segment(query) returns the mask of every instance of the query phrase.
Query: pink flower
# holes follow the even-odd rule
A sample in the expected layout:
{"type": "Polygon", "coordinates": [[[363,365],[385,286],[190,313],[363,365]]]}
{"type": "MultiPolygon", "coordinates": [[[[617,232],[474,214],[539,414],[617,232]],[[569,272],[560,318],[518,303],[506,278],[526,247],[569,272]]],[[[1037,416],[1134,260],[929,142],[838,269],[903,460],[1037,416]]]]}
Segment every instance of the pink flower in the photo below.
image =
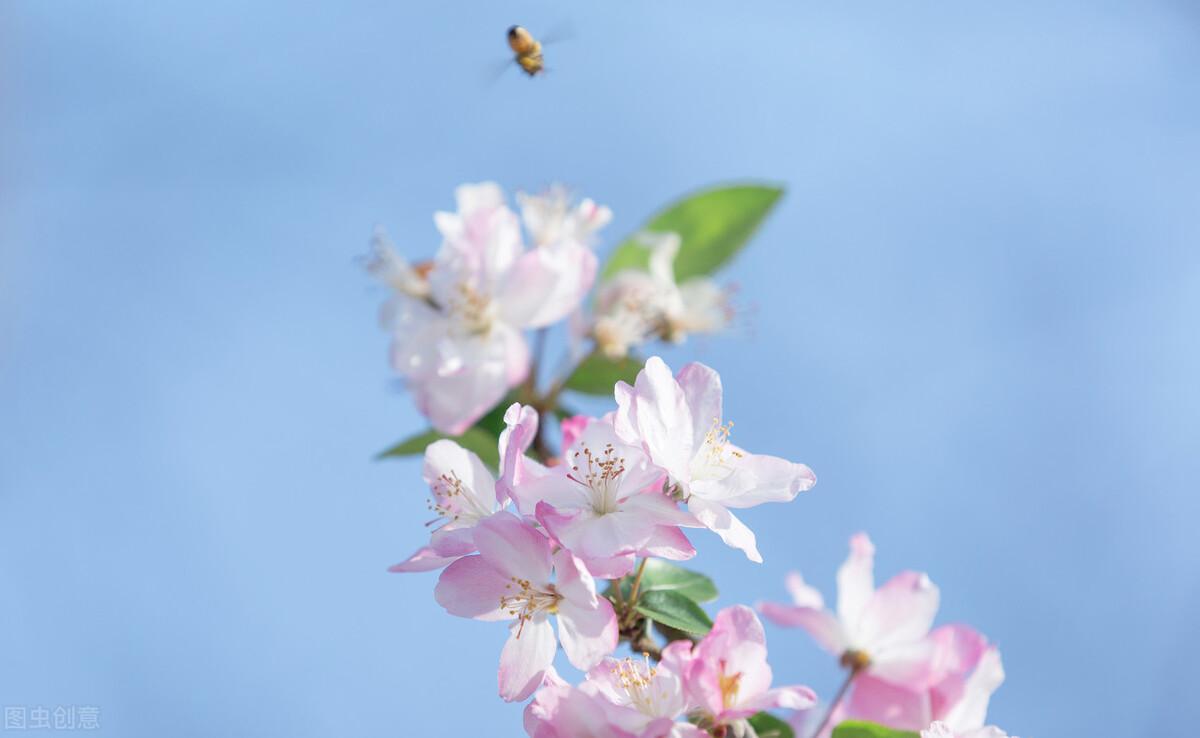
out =
{"type": "Polygon", "coordinates": [[[690,723],[675,721],[683,719],[692,706],[684,687],[682,672],[691,661],[691,643],[687,641],[675,641],[664,649],[660,663],[652,666],[647,655],[642,662],[628,657],[622,660],[608,658],[589,672],[582,689],[600,694],[610,702],[629,711],[618,715],[621,724],[644,738],[683,738],[706,736],[705,732],[690,723]]]}
{"type": "Polygon", "coordinates": [[[617,642],[617,622],[610,602],[596,594],[595,583],[580,561],[564,549],[551,553],[551,544],[539,531],[512,515],[501,511],[475,526],[473,540],[480,553],[457,559],[442,572],[435,590],[435,598],[450,614],[482,620],[512,620],[509,638],[502,652],[498,679],[500,696],[507,701],[523,700],[536,689],[553,660],[559,641],[572,665],[582,670],[589,669],[614,650],[617,642]],[[555,614],[558,624],[557,638],[548,618],[555,614]]]}
{"type": "Polygon", "coordinates": [[[458,213],[437,212],[434,219],[444,241],[426,279],[413,279],[413,270],[390,252],[372,262],[371,271],[398,291],[388,307],[387,322],[393,333],[392,365],[406,380],[419,409],[440,432],[460,434],[499,401],[508,389],[523,381],[529,369],[529,352],[522,331],[555,323],[575,310],[595,279],[595,255],[585,246],[524,250],[518,217],[506,206],[502,192],[494,183],[460,186],[456,191],[458,213]]]}
{"type": "Polygon", "coordinates": [[[873,570],[874,547],[866,534],[860,533],[850,538],[850,556],[838,571],[838,599],[836,615],[826,609],[821,594],[806,584],[798,573],[790,574],[786,582],[795,603],[791,606],[773,603],[761,604],[761,610],[768,619],[782,626],[804,628],[824,649],[841,658],[845,666],[899,686],[925,685],[931,673],[932,642],[926,639],[939,605],[939,592],[926,575],[912,571],[899,573],[877,590],[874,585],[873,570]]]}
{"type": "Polygon", "coordinates": [[[588,672],[586,680],[576,687],[569,686],[551,668],[525,713],[526,733],[536,738],[590,736],[636,736],[640,738],[706,738],[710,734],[683,719],[691,708],[683,684],[680,667],[690,663],[691,642],[671,643],[664,651],[659,665],[652,665],[647,657],[643,660],[607,658],[588,672]]]}
{"type": "Polygon", "coordinates": [[[576,415],[564,419],[560,421],[560,428],[562,436],[561,443],[561,448],[565,449],[571,447],[580,436],[591,420],[590,416],[576,415]]]}
{"type": "Polygon", "coordinates": [[[532,738],[638,738],[637,733],[628,731],[620,726],[632,711],[616,706],[593,692],[574,687],[562,680],[550,666],[534,698],[524,710],[524,724],[527,734],[532,738]]]}
{"type": "Polygon", "coordinates": [[[654,555],[677,560],[689,558],[696,552],[677,526],[696,524],[691,516],[679,510],[676,502],[662,493],[663,473],[651,464],[641,448],[626,444],[617,437],[610,422],[592,419],[575,442],[564,454],[564,463],[528,477],[521,483],[513,485],[510,494],[522,514],[533,514],[551,536],[583,561],[594,576],[615,578],[631,571],[636,556],[654,555]]]}
{"type": "Polygon", "coordinates": [[[944,722],[949,729],[968,736],[983,728],[990,696],[1005,679],[999,653],[982,635],[967,626],[947,625],[933,630],[928,638],[931,644],[929,680],[924,684],[897,685],[866,673],[856,676],[849,697],[839,705],[830,724],[849,719],[867,720],[906,730],[919,730],[935,721],[944,722]]]}
{"type": "Polygon", "coordinates": [[[718,613],[711,631],[696,645],[686,662],[684,681],[692,702],[709,720],[718,725],[751,716],[757,712],[774,708],[805,709],[812,707],[816,701],[815,694],[807,687],[798,686],[771,688],[772,671],[767,661],[767,650],[762,626],[752,609],[740,605],[727,608],[718,613]]]}
{"type": "Polygon", "coordinates": [[[699,362],[686,365],[675,377],[660,357],[651,357],[637,377],[633,387],[619,381],[615,391],[618,408],[615,419],[616,432],[630,442],[641,442],[653,463],[662,468],[699,522],[717,533],[729,545],[743,550],[752,561],[762,562],[753,532],[731,513],[730,508],[747,508],[766,502],[787,502],[814,485],[815,477],[808,467],[771,456],[750,454],[730,443],[732,424],[722,422],[722,389],[719,374],[699,362]]]}
{"type": "Polygon", "coordinates": [[[432,492],[428,508],[438,516],[426,525],[435,525],[429,545],[420,549],[405,561],[390,567],[391,572],[404,572],[425,571],[442,568],[459,557],[476,551],[472,533],[478,524],[501,508],[495,494],[495,479],[476,454],[465,449],[452,440],[439,440],[427,446],[424,458],[423,477],[432,492]]]}

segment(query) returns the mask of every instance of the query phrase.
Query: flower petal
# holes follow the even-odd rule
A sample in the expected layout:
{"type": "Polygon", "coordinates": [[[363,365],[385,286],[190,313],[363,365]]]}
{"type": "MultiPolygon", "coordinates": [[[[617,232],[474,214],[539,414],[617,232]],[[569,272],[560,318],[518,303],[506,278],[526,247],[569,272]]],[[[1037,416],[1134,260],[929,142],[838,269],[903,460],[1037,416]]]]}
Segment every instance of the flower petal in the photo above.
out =
{"type": "Polygon", "coordinates": [[[538,585],[550,582],[551,569],[550,544],[544,535],[525,522],[507,512],[500,512],[482,521],[474,531],[475,542],[480,552],[490,565],[507,577],[515,577],[528,580],[538,585]]]}
{"type": "Polygon", "coordinates": [[[682,391],[691,414],[693,423],[692,429],[693,439],[703,439],[713,425],[719,425],[723,417],[722,397],[723,393],[720,376],[715,370],[699,362],[686,364],[677,374],[676,379],[682,391]]]}
{"type": "Polygon", "coordinates": [[[727,545],[742,550],[751,561],[761,564],[762,558],[756,546],[756,539],[754,533],[720,503],[709,501],[693,496],[688,503],[688,508],[703,525],[718,534],[727,545]]]}
{"type": "Polygon", "coordinates": [[[501,598],[507,594],[506,587],[511,581],[478,555],[472,555],[457,559],[442,572],[434,591],[435,600],[453,615],[483,620],[504,620],[512,616],[500,608],[501,598]]]}
{"type": "Polygon", "coordinates": [[[898,574],[878,589],[863,610],[853,637],[855,644],[865,648],[878,660],[887,649],[912,643],[923,639],[928,635],[939,605],[939,591],[925,574],[909,571],[898,574]]]}
{"type": "Polygon", "coordinates": [[[875,549],[868,536],[860,532],[851,537],[849,556],[837,572],[838,599],[837,609],[839,617],[845,628],[854,633],[862,613],[874,592],[873,563],[875,549]]]}
{"type": "Polygon", "coordinates": [[[403,562],[391,566],[387,571],[401,573],[429,571],[442,568],[455,561],[458,556],[442,556],[435,552],[432,548],[427,546],[419,549],[403,562]]]}
{"type": "Polygon", "coordinates": [[[510,636],[501,654],[498,678],[500,698],[510,702],[524,700],[536,690],[554,659],[557,643],[552,626],[544,615],[538,615],[527,621],[516,621],[510,627],[510,636]]]}
{"type": "Polygon", "coordinates": [[[816,477],[806,465],[794,463],[775,456],[746,454],[737,462],[734,473],[721,483],[726,489],[720,500],[724,505],[736,508],[745,508],[768,502],[787,502],[793,500],[799,492],[808,491],[816,483],[816,477]]]}
{"type": "Polygon", "coordinates": [[[635,380],[633,400],[635,409],[638,435],[644,444],[653,462],[664,469],[676,480],[683,484],[690,482],[690,464],[695,448],[692,416],[682,389],[663,360],[657,356],[649,358],[635,380]]]}
{"type": "Polygon", "coordinates": [[[759,609],[767,619],[782,627],[800,627],[807,631],[822,648],[836,656],[841,656],[847,647],[840,624],[833,614],[826,610],[806,607],[791,606],[770,602],[760,603],[759,609]]]}
{"type": "Polygon", "coordinates": [[[559,608],[558,619],[559,636],[565,654],[572,665],[581,670],[589,670],[617,648],[618,626],[611,603],[605,598],[599,598],[596,608],[588,609],[565,599],[559,608]]]}

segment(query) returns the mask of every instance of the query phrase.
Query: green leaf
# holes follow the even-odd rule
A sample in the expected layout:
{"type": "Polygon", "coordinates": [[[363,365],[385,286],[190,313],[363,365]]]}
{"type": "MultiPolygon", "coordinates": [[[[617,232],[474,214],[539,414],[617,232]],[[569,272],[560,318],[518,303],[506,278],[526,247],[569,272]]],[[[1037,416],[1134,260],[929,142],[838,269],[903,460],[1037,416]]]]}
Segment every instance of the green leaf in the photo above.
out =
{"type": "Polygon", "coordinates": [[[396,458],[423,454],[428,445],[440,439],[449,438],[468,450],[477,454],[484,463],[494,469],[499,466],[499,454],[497,437],[479,427],[472,427],[459,437],[446,435],[431,429],[400,442],[377,455],[376,459],[396,458]]]}
{"type": "Polygon", "coordinates": [[[660,623],[656,621],[648,621],[656,632],[662,636],[668,643],[684,640],[695,641],[697,640],[696,636],[660,623]]]}
{"type": "Polygon", "coordinates": [[[708,615],[699,605],[678,592],[666,590],[660,590],[641,593],[635,609],[641,614],[665,625],[688,633],[705,634],[712,628],[712,622],[708,615]]]}
{"type": "Polygon", "coordinates": [[[592,354],[581,362],[564,384],[564,388],[587,394],[609,396],[613,394],[615,384],[620,380],[632,384],[643,365],[642,360],[632,357],[616,360],[610,359],[600,354],[592,354]]]}
{"type": "Polygon", "coordinates": [[[914,732],[897,730],[876,724],[862,721],[847,721],[841,723],[833,730],[832,738],[919,738],[918,733],[914,732]]]}
{"type": "Polygon", "coordinates": [[[795,734],[791,726],[782,720],[766,712],[759,712],[747,719],[759,738],[794,738],[795,734]]]}
{"type": "Polygon", "coordinates": [[[713,581],[705,575],[685,569],[660,559],[653,558],[647,560],[640,587],[640,592],[659,591],[672,591],[680,593],[692,601],[700,603],[712,601],[718,598],[718,591],[713,581]]]}
{"type": "MultiPolygon", "coordinates": [[[[747,242],[783,194],[783,188],[767,185],[735,185],[717,187],[684,197],[657,214],[641,230],[653,232],[675,232],[682,238],[682,244],[674,263],[675,279],[681,282],[691,277],[710,274],[731,259],[747,242]]],[[[603,274],[606,278],[626,269],[647,269],[649,252],[635,237],[628,238],[618,246],[606,264],[603,274]]]]}

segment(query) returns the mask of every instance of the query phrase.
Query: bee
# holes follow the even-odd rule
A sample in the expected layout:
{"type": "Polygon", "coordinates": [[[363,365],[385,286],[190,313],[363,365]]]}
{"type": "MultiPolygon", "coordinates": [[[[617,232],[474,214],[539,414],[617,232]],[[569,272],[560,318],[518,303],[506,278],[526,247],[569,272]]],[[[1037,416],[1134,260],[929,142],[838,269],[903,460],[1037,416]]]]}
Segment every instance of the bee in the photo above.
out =
{"type": "Polygon", "coordinates": [[[515,25],[508,29],[507,34],[508,43],[514,54],[514,60],[528,76],[533,77],[544,71],[542,44],[538,41],[523,27],[515,25]]]}

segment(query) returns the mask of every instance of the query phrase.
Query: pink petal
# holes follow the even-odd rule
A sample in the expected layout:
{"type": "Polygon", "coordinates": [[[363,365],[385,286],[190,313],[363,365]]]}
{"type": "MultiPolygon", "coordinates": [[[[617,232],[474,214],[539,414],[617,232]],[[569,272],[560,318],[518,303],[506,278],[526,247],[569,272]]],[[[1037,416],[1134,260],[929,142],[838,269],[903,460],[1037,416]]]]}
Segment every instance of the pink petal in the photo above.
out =
{"type": "Polygon", "coordinates": [[[499,447],[501,476],[495,487],[495,495],[500,503],[512,496],[513,488],[523,482],[529,476],[528,461],[524,455],[536,435],[539,419],[535,409],[513,402],[504,414],[505,429],[501,433],[498,443],[499,447]]]}
{"type": "Polygon", "coordinates": [[[510,324],[524,328],[543,327],[564,319],[578,306],[594,282],[597,266],[597,258],[590,248],[576,244],[565,244],[560,248],[534,248],[519,257],[505,276],[496,299],[503,319],[510,324]]]}
{"type": "Polygon", "coordinates": [[[474,525],[466,528],[454,528],[444,527],[436,531],[431,535],[430,548],[439,555],[450,557],[458,557],[476,552],[473,533],[474,525]]]}
{"type": "Polygon", "coordinates": [[[996,648],[992,647],[985,652],[967,682],[961,699],[947,710],[942,718],[954,728],[963,731],[981,727],[985,720],[990,697],[1003,682],[1005,675],[999,652],[996,648]]]}
{"type": "Polygon", "coordinates": [[[511,617],[507,612],[500,609],[501,598],[507,594],[506,588],[510,580],[485,561],[482,556],[472,555],[455,560],[441,573],[434,592],[435,600],[453,615],[484,620],[501,620],[511,617]]]}
{"type": "Polygon", "coordinates": [[[864,610],[874,593],[873,563],[875,549],[866,533],[858,533],[850,538],[850,554],[837,573],[838,599],[837,611],[841,622],[849,629],[855,628],[864,610]]]}
{"type": "Polygon", "coordinates": [[[634,402],[638,433],[653,462],[667,471],[675,479],[685,484],[690,481],[690,463],[696,446],[692,416],[682,389],[663,360],[656,356],[650,358],[638,375],[634,387],[634,402]]]}
{"type": "Polygon", "coordinates": [[[799,572],[792,571],[785,576],[785,585],[796,606],[820,609],[824,609],[824,599],[820,592],[806,583],[799,572]]]}
{"type": "Polygon", "coordinates": [[[676,379],[683,393],[691,414],[693,439],[703,439],[714,424],[720,424],[723,417],[722,398],[723,391],[720,376],[715,370],[701,363],[694,362],[686,365],[677,373],[676,379]]]}
{"type": "Polygon", "coordinates": [[[430,547],[422,547],[403,562],[390,566],[388,572],[421,572],[441,569],[457,559],[457,556],[440,556],[430,547]]]}
{"type": "Polygon", "coordinates": [[[845,719],[858,719],[881,723],[900,730],[918,730],[927,725],[931,719],[928,695],[925,691],[909,689],[875,678],[870,673],[859,675],[855,680],[850,694],[845,703],[845,719]]]}
{"type": "Polygon", "coordinates": [[[759,606],[760,611],[769,620],[782,627],[800,627],[807,631],[820,646],[833,655],[840,656],[847,648],[840,624],[831,612],[821,609],[791,606],[767,602],[759,606]]]}
{"type": "Polygon", "coordinates": [[[878,659],[886,649],[911,643],[925,638],[931,627],[939,605],[939,591],[925,574],[910,571],[900,573],[879,588],[863,610],[854,633],[854,641],[871,652],[878,659]]]}
{"type": "Polygon", "coordinates": [[[476,506],[491,510],[495,509],[493,501],[495,480],[492,474],[475,453],[467,450],[452,440],[442,439],[431,444],[425,449],[422,476],[427,485],[432,486],[444,483],[443,476],[456,478],[462,482],[463,494],[470,495],[476,506]]]}
{"type": "Polygon", "coordinates": [[[598,600],[605,600],[596,594],[595,580],[588,572],[582,561],[569,551],[560,549],[554,553],[553,558],[556,576],[556,589],[564,597],[564,601],[569,601],[584,609],[594,609],[598,600]]]}
{"type": "Polygon", "coordinates": [[[751,561],[761,564],[762,558],[756,547],[756,539],[754,533],[721,504],[692,496],[688,503],[688,508],[703,525],[718,534],[727,545],[742,550],[751,561]]]}
{"type": "Polygon", "coordinates": [[[871,656],[869,671],[872,675],[895,684],[915,689],[927,689],[933,682],[934,643],[926,638],[916,641],[868,650],[871,656]]]}
{"type": "Polygon", "coordinates": [[[535,616],[532,620],[514,622],[510,627],[510,636],[502,651],[498,676],[500,697],[508,702],[524,700],[540,685],[545,671],[552,665],[557,644],[552,626],[544,616],[535,616]]]}
{"type": "Polygon", "coordinates": [[[771,689],[739,707],[756,712],[776,708],[799,710],[805,710],[817,705],[817,696],[810,688],[803,686],[790,686],[771,689]]]}
{"type": "Polygon", "coordinates": [[[675,561],[687,560],[695,556],[696,550],[681,529],[677,527],[659,525],[655,527],[653,534],[642,546],[639,555],[662,558],[675,561]]]}
{"type": "Polygon", "coordinates": [[[525,522],[507,512],[499,512],[482,521],[474,530],[475,542],[480,552],[490,565],[505,576],[529,580],[536,585],[549,583],[551,571],[550,544],[544,535],[525,522]]]}
{"type": "Polygon", "coordinates": [[[611,603],[605,598],[598,598],[595,606],[590,608],[570,600],[564,600],[560,603],[557,617],[559,633],[564,652],[572,665],[581,670],[589,670],[617,648],[618,625],[611,603]]]}
{"type": "Polygon", "coordinates": [[[798,493],[811,489],[817,480],[809,467],[772,456],[746,454],[737,463],[735,472],[726,483],[727,488],[732,483],[741,483],[741,489],[730,489],[721,496],[721,503],[736,508],[745,508],[768,502],[787,502],[793,500],[798,493]]]}
{"type": "Polygon", "coordinates": [[[584,415],[575,415],[560,421],[560,428],[562,435],[560,447],[564,449],[569,448],[574,445],[577,440],[592,418],[584,415]]]}

